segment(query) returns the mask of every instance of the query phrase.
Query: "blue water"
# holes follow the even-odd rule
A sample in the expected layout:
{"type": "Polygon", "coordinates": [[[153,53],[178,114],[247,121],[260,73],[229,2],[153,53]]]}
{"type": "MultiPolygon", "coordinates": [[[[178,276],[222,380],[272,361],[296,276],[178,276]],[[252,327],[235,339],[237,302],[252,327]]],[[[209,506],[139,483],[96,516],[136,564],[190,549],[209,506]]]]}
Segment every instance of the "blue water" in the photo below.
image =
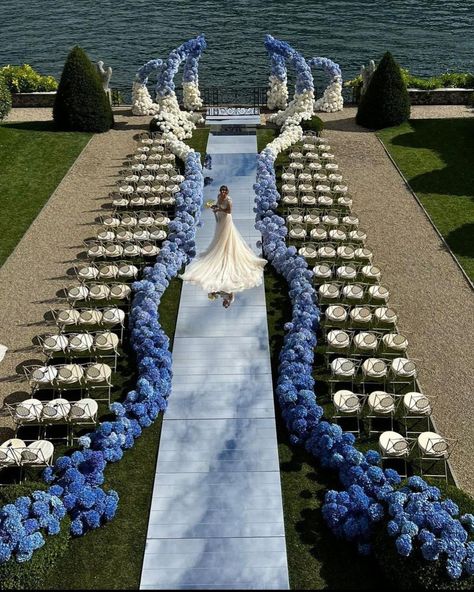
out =
{"type": "Polygon", "coordinates": [[[307,57],[326,56],[340,63],[345,80],[358,73],[361,64],[372,58],[378,59],[386,49],[391,50],[401,65],[420,75],[431,75],[449,70],[474,71],[474,0],[399,0],[383,2],[379,0],[352,1],[346,0],[176,0],[171,2],[158,0],[0,0],[2,15],[0,45],[0,64],[30,63],[42,73],[59,76],[68,50],[75,44],[81,45],[93,60],[101,59],[113,68],[112,86],[128,89],[138,68],[151,58],[164,57],[177,45],[201,32],[206,35],[208,47],[201,61],[200,74],[201,85],[230,87],[265,86],[268,75],[268,60],[263,44],[264,34],[270,33],[289,42],[307,57]]]}

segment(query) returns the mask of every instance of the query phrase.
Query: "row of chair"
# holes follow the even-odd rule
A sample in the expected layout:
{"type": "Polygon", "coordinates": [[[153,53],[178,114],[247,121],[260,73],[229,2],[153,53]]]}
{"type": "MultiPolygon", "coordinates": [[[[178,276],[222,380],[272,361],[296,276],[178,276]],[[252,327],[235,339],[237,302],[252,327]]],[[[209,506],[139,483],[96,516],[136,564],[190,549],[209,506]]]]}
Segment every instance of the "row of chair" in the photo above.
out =
{"type": "Polygon", "coordinates": [[[136,212],[124,212],[117,214],[102,216],[99,220],[101,225],[106,228],[112,228],[116,229],[120,228],[133,229],[137,227],[142,227],[146,228],[153,227],[165,227],[169,225],[170,219],[165,212],[141,211],[136,212]]]}
{"type": "Polygon", "coordinates": [[[54,450],[54,446],[50,441],[44,440],[37,440],[27,445],[24,441],[18,438],[14,438],[8,440],[0,445],[0,469],[15,467],[22,469],[32,467],[44,467],[52,465],[54,450]]]}
{"type": "Polygon", "coordinates": [[[133,195],[128,197],[123,194],[111,194],[112,203],[112,207],[116,209],[125,208],[162,207],[170,208],[176,204],[176,199],[173,194],[167,192],[165,186],[161,186],[155,188],[153,193],[148,193],[145,198],[144,194],[138,195],[133,195]]]}
{"type": "Polygon", "coordinates": [[[398,355],[407,351],[408,345],[408,338],[404,335],[397,332],[386,332],[331,329],[326,336],[326,353],[329,354],[351,351],[355,354],[360,355],[370,355],[379,352],[383,355],[398,355]]]}
{"type": "MultiPolygon", "coordinates": [[[[8,405],[8,409],[15,425],[15,437],[20,428],[26,426],[38,426],[40,438],[46,438],[46,428],[50,426],[64,424],[70,426],[94,426],[97,424],[98,408],[98,404],[96,400],[91,398],[84,398],[77,401],[70,401],[64,398],[58,398],[47,401],[41,401],[35,398],[30,398],[17,403],[8,405]]],[[[68,434],[67,440],[72,444],[72,429],[68,434]]]]}

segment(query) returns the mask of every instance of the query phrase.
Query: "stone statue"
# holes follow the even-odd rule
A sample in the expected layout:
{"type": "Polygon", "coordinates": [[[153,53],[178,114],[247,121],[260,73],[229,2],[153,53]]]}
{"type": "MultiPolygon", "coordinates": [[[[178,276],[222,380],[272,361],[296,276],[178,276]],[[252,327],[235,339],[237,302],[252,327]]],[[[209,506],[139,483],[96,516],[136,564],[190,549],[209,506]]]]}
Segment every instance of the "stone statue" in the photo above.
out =
{"type": "Polygon", "coordinates": [[[98,61],[96,65],[97,70],[102,81],[103,87],[105,92],[108,93],[110,92],[109,85],[112,74],[112,69],[110,66],[105,70],[103,61],[98,61]]]}
{"type": "Polygon", "coordinates": [[[363,84],[361,90],[361,94],[364,94],[369,84],[374,72],[376,68],[374,60],[370,60],[367,67],[363,65],[361,66],[360,73],[362,77],[363,84]]]}

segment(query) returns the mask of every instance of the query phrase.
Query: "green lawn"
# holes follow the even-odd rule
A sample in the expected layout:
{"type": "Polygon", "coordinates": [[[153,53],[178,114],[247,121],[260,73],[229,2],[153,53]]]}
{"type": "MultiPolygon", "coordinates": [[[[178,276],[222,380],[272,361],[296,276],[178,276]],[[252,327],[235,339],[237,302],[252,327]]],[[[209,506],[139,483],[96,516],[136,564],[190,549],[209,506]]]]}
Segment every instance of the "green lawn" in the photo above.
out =
{"type": "Polygon", "coordinates": [[[208,127],[203,127],[201,128],[196,128],[193,132],[193,137],[185,141],[186,145],[187,144],[201,154],[201,160],[203,163],[206,150],[210,128],[208,127]]]}
{"type": "Polygon", "coordinates": [[[470,278],[474,279],[474,118],[458,119],[414,120],[397,127],[381,130],[378,134],[443,236],[470,278]]]}
{"type": "Polygon", "coordinates": [[[6,259],[13,250],[89,140],[92,134],[86,133],[54,131],[53,122],[29,122],[27,123],[7,123],[0,125],[0,206],[2,214],[0,218],[0,267],[6,259]]]}

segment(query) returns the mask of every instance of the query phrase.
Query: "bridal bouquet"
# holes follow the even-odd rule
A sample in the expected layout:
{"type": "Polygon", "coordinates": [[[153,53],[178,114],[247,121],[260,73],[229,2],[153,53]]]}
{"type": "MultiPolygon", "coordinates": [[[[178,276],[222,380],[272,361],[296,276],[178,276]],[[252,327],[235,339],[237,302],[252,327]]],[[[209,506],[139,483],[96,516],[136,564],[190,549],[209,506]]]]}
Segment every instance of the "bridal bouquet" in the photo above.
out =
{"type": "Polygon", "coordinates": [[[211,208],[216,205],[215,202],[216,201],[210,200],[208,201],[207,201],[205,205],[207,209],[208,208],[211,208]]]}

